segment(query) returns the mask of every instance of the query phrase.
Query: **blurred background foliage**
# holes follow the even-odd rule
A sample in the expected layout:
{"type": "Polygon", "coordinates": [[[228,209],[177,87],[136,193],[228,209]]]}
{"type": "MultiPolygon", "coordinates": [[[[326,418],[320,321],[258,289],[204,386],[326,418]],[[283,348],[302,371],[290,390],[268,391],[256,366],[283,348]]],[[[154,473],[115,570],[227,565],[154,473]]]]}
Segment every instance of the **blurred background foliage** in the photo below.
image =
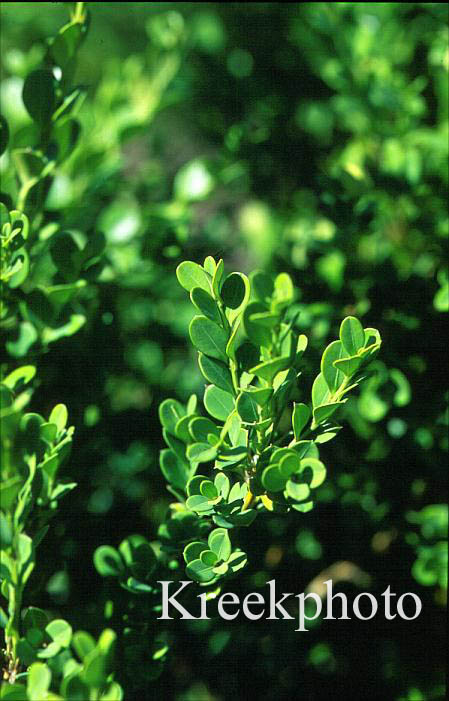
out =
{"type": "MultiPolygon", "coordinates": [[[[309,515],[258,520],[257,541],[240,543],[250,555],[250,565],[231,590],[245,594],[276,578],[278,592],[315,590],[331,571],[335,587],[351,596],[367,589],[379,597],[389,583],[394,593],[417,592],[423,601],[423,613],[417,621],[319,622],[305,636],[286,623],[215,620],[156,626],[172,645],[165,669],[157,680],[146,678],[144,658],[128,683],[131,697],[147,690],[183,701],[247,698],[249,682],[255,698],[290,698],[300,690],[305,698],[320,699],[338,691],[362,699],[433,700],[444,696],[444,631],[442,623],[447,589],[447,510],[444,493],[447,458],[447,309],[448,56],[447,7],[438,3],[91,3],[91,29],[81,52],[75,81],[88,89],[78,115],[83,130],[78,146],[56,174],[45,203],[45,220],[79,236],[98,230],[106,236],[104,263],[99,280],[80,289],[75,303],[86,312],[82,328],[46,351],[40,362],[40,384],[31,402],[44,414],[58,401],[65,401],[78,432],[67,473],[79,483],[47,537],[46,552],[32,578],[37,593],[32,603],[57,610],[79,627],[87,617],[99,631],[108,619],[117,630],[121,595],[93,571],[92,551],[103,542],[118,544],[128,533],[139,532],[153,539],[170,501],[157,465],[162,439],[156,407],[168,395],[184,400],[204,387],[186,334],[192,310],[173,271],[182,259],[202,261],[207,254],[223,257],[228,268],[289,271],[298,289],[299,326],[309,335],[314,365],[344,316],[355,313],[365,325],[379,327],[384,341],[376,375],[346,407],[349,423],[339,441],[324,448],[331,475],[319,492],[317,508],[309,515]]],[[[22,146],[30,121],[21,99],[23,78],[41,63],[46,41],[66,20],[65,3],[2,3],[2,111],[9,124],[12,146],[22,146]]],[[[14,200],[17,191],[7,152],[0,160],[2,187],[14,200]]],[[[21,344],[9,346],[9,366],[21,364],[21,344]]]]}

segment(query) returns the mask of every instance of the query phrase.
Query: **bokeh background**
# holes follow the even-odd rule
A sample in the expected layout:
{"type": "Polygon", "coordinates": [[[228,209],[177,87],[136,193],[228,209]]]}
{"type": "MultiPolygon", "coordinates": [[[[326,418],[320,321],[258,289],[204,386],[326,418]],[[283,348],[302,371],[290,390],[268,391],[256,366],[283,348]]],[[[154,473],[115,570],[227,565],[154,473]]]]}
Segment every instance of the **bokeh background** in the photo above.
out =
{"type": "MultiPolygon", "coordinates": [[[[447,325],[448,295],[447,250],[448,52],[447,7],[436,3],[91,3],[91,29],[80,53],[77,81],[89,89],[79,116],[84,131],[80,144],[54,181],[45,206],[48,218],[73,231],[103,230],[107,240],[106,263],[99,283],[82,292],[87,321],[79,332],[51,347],[40,361],[40,383],[32,402],[43,415],[60,400],[67,404],[77,431],[67,473],[78,482],[46,538],[28,595],[33,604],[55,610],[80,628],[122,627],[129,595],[95,573],[91,555],[100,543],[116,544],[135,531],[155,540],[170,499],[157,463],[162,441],[157,411],[161,399],[201,394],[204,386],[186,333],[193,310],[174,273],[182,259],[202,261],[207,254],[223,257],[228,269],[288,271],[297,286],[298,327],[309,336],[308,370],[315,372],[323,348],[335,335],[343,315],[354,314],[381,331],[384,343],[376,374],[347,405],[345,429],[336,441],[322,447],[329,473],[313,513],[259,518],[255,526],[239,534],[240,544],[250,555],[249,565],[229,587],[242,596],[275,577],[279,592],[316,590],[331,571],[335,589],[353,597],[368,590],[379,599],[388,584],[394,593],[416,592],[423,601],[423,614],[414,622],[388,621],[380,614],[371,621],[317,621],[307,633],[295,633],[292,622],[206,621],[151,624],[171,648],[158,672],[130,642],[116,668],[129,698],[172,698],[178,701],[224,701],[228,699],[338,698],[416,700],[444,698],[445,610],[447,583],[447,325]]],[[[41,62],[46,42],[68,18],[65,3],[18,3],[2,3],[3,63],[2,108],[14,137],[29,121],[21,100],[22,78],[41,62]]],[[[2,176],[9,178],[3,156],[2,176]]]]}

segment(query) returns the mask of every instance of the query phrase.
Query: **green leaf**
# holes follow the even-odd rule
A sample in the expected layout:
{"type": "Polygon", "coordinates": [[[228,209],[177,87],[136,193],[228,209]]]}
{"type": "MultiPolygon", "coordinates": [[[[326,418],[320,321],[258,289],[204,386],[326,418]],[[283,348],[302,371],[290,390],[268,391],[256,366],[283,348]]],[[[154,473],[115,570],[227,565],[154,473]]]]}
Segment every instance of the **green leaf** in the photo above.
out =
{"type": "Polygon", "coordinates": [[[301,504],[291,504],[291,507],[295,510],[302,513],[307,513],[313,509],[314,503],[313,501],[309,501],[301,504]]]}
{"type": "Polygon", "coordinates": [[[245,394],[249,394],[257,403],[261,407],[266,406],[273,394],[272,388],[258,388],[250,386],[245,392],[245,394]]]}
{"type": "Polygon", "coordinates": [[[319,460],[311,457],[307,457],[301,460],[301,473],[308,469],[312,470],[312,479],[309,485],[311,489],[315,489],[323,483],[326,477],[326,468],[324,464],[319,460]]]}
{"type": "Polygon", "coordinates": [[[36,367],[31,365],[25,365],[27,366],[22,366],[16,369],[10,373],[2,380],[2,384],[6,385],[7,387],[16,392],[22,388],[22,386],[30,382],[34,377],[36,373],[36,367]]]}
{"type": "Polygon", "coordinates": [[[333,439],[338,433],[342,427],[332,423],[327,423],[321,426],[320,425],[320,430],[318,434],[314,438],[315,443],[320,444],[327,442],[333,439]]]}
{"type": "Polygon", "coordinates": [[[229,568],[227,563],[223,561],[223,563],[214,566],[213,570],[216,575],[223,576],[226,574],[229,568]]]}
{"type": "Polygon", "coordinates": [[[216,265],[215,261],[213,257],[209,255],[205,259],[203,265],[204,269],[213,277],[214,274],[216,269],[216,265]]]}
{"type": "Polygon", "coordinates": [[[81,133],[81,127],[78,121],[74,119],[70,119],[60,124],[56,125],[53,130],[53,137],[57,145],[57,158],[58,162],[64,161],[70,154],[78,143],[81,133]]]}
{"type": "Polygon", "coordinates": [[[298,454],[292,451],[280,458],[279,465],[279,471],[283,477],[288,478],[292,475],[300,471],[301,465],[301,460],[298,454]]]}
{"type": "Polygon", "coordinates": [[[113,630],[109,629],[104,629],[100,635],[97,645],[99,651],[108,656],[109,660],[112,654],[115,647],[117,636],[113,630]]]}
{"type": "MultiPolygon", "coordinates": [[[[40,185],[40,190],[42,190],[45,179],[44,173],[49,172],[49,166],[42,153],[27,146],[26,148],[18,148],[13,150],[12,155],[18,178],[24,187],[24,192],[28,194],[35,188],[35,194],[38,194],[40,185]]],[[[16,231],[16,226],[11,222],[12,229],[16,231]]]]}
{"type": "Polygon", "coordinates": [[[273,306],[274,310],[279,310],[284,308],[293,302],[294,294],[294,290],[293,283],[290,276],[286,273],[280,273],[275,279],[274,283],[273,306]]]}
{"type": "Polygon", "coordinates": [[[340,339],[346,353],[350,356],[355,356],[361,348],[363,348],[365,344],[365,332],[359,320],[352,316],[347,316],[342,322],[340,328],[340,339]]]}
{"type": "Polygon", "coordinates": [[[232,446],[246,445],[246,431],[242,427],[241,420],[237,412],[233,412],[228,418],[225,425],[223,432],[226,429],[227,432],[231,441],[232,446]]]}
{"type": "Polygon", "coordinates": [[[227,530],[223,528],[218,528],[209,533],[208,542],[209,548],[214,552],[218,560],[227,561],[231,555],[232,549],[231,542],[227,530]]]}
{"type": "Polygon", "coordinates": [[[69,62],[73,59],[82,37],[82,26],[78,23],[71,23],[63,26],[54,39],[50,47],[51,54],[57,65],[64,69],[69,62]]]}
{"type": "Polygon", "coordinates": [[[212,501],[218,498],[218,491],[213,482],[209,480],[204,480],[200,485],[200,489],[201,495],[212,501]]]}
{"type": "Polygon", "coordinates": [[[304,334],[300,334],[298,338],[296,352],[296,359],[298,360],[300,359],[307,348],[308,344],[308,339],[306,335],[304,334]]]}
{"type": "Polygon", "coordinates": [[[345,376],[349,377],[355,373],[359,368],[363,362],[363,358],[359,356],[354,356],[349,358],[344,358],[334,361],[334,367],[338,370],[342,372],[345,376]]]}
{"type": "Polygon", "coordinates": [[[247,563],[247,556],[245,552],[239,551],[234,551],[231,555],[227,563],[232,572],[234,573],[238,571],[244,567],[247,563]]]}
{"type": "Polygon", "coordinates": [[[365,338],[365,342],[364,346],[367,347],[373,344],[380,345],[382,341],[381,342],[381,337],[379,332],[377,329],[368,327],[364,329],[365,338]]]}
{"type": "Polygon", "coordinates": [[[78,631],[73,634],[72,641],[72,645],[76,653],[81,661],[94,649],[96,644],[94,638],[88,633],[84,631],[78,631]]]}
{"type": "Polygon", "coordinates": [[[238,397],[236,401],[236,407],[240,417],[244,422],[249,423],[256,423],[259,418],[258,404],[253,396],[248,392],[242,392],[238,397]]]}
{"type": "Polygon", "coordinates": [[[309,420],[311,415],[311,412],[308,406],[302,403],[294,404],[292,416],[292,423],[295,439],[297,441],[299,441],[301,433],[304,428],[309,420]]]}
{"type": "Polygon", "coordinates": [[[107,660],[106,655],[102,654],[97,648],[86,656],[84,662],[83,679],[88,686],[96,688],[101,687],[104,685],[107,679],[107,660]]]}
{"type": "Polygon", "coordinates": [[[328,345],[323,354],[321,362],[321,371],[331,393],[335,393],[343,382],[345,378],[344,374],[336,367],[334,366],[334,362],[342,358],[346,357],[347,354],[341,341],[335,341],[328,345]]]}
{"type": "Polygon", "coordinates": [[[301,458],[306,457],[314,457],[319,458],[319,453],[318,448],[312,440],[302,440],[295,444],[292,448],[301,458]]]}
{"type": "Polygon", "coordinates": [[[220,435],[220,431],[216,424],[208,418],[204,417],[196,417],[192,419],[189,425],[189,430],[190,434],[194,441],[200,442],[207,443],[207,438],[209,434],[213,434],[218,437],[220,435]]]}
{"type": "MultiPolygon", "coordinates": [[[[249,369],[259,363],[260,356],[259,349],[255,346],[249,341],[245,341],[240,345],[239,345],[234,354],[236,360],[238,364],[240,371],[249,371],[249,369]]],[[[228,353],[228,347],[227,350],[228,353]]]]}
{"type": "MultiPolygon", "coordinates": [[[[40,646],[44,641],[46,636],[45,633],[37,628],[30,628],[26,634],[26,640],[32,647],[36,648],[40,646]]],[[[35,655],[31,661],[36,661],[35,655]]]]}
{"type": "Polygon", "coordinates": [[[14,398],[14,394],[4,383],[0,385],[0,389],[1,409],[6,409],[13,406],[14,398]]]}
{"type": "Polygon", "coordinates": [[[262,483],[267,491],[276,492],[282,491],[285,487],[287,479],[280,471],[278,465],[270,465],[263,471],[262,476],[262,483]]]}
{"type": "Polygon", "coordinates": [[[229,503],[237,500],[243,501],[248,491],[248,486],[246,483],[240,484],[239,482],[235,482],[233,486],[230,491],[228,498],[229,503]]]}
{"type": "Polygon", "coordinates": [[[310,487],[306,484],[299,484],[289,480],[286,485],[286,492],[288,496],[296,501],[303,501],[309,497],[310,493],[310,487]]]}
{"type": "Polygon", "coordinates": [[[18,683],[12,684],[4,682],[2,685],[0,692],[0,699],[3,701],[29,701],[30,696],[25,696],[26,692],[24,686],[18,683]]]}
{"type": "Polygon", "coordinates": [[[46,627],[46,631],[51,639],[62,647],[65,648],[69,647],[72,637],[72,628],[68,622],[62,619],[55,619],[50,622],[46,627]]]}
{"type": "Polygon", "coordinates": [[[33,325],[29,322],[25,321],[20,323],[18,327],[18,338],[14,341],[9,341],[5,344],[8,352],[14,357],[23,357],[38,338],[37,332],[33,325]]]}
{"type": "Polygon", "coordinates": [[[200,558],[200,559],[203,563],[204,564],[208,566],[215,566],[217,562],[218,559],[215,553],[210,550],[206,550],[201,553],[200,558]]]}
{"type": "Polygon", "coordinates": [[[189,332],[192,342],[199,351],[210,357],[226,361],[227,360],[226,351],[226,347],[228,340],[228,335],[222,328],[206,317],[202,316],[195,316],[192,320],[189,327],[189,332]]]}
{"type": "Polygon", "coordinates": [[[181,418],[186,415],[185,409],[179,401],[172,399],[166,399],[159,405],[159,417],[162,425],[171,434],[175,435],[176,425],[181,418]]]}
{"type": "Polygon", "coordinates": [[[219,451],[218,460],[224,462],[224,466],[223,464],[222,467],[228,467],[240,463],[247,457],[247,453],[246,440],[244,445],[239,445],[231,448],[226,446],[222,446],[219,451]]]}
{"type": "MultiPolygon", "coordinates": [[[[122,701],[124,697],[123,694],[123,690],[121,686],[116,682],[111,682],[108,686],[106,690],[102,693],[101,697],[101,701],[122,701]]],[[[161,649],[164,650],[168,650],[168,646],[161,649]]],[[[153,660],[157,659],[153,654],[153,660]]]]}
{"type": "Polygon", "coordinates": [[[279,326],[280,320],[280,316],[271,312],[265,311],[266,312],[254,313],[251,316],[251,321],[265,327],[270,330],[274,329],[279,326]]]}
{"type": "MultiPolygon", "coordinates": [[[[257,515],[257,511],[254,509],[249,509],[243,512],[234,513],[230,516],[231,524],[240,527],[246,527],[252,524],[255,519],[257,515]]],[[[224,525],[218,523],[216,525],[224,525]]]]}
{"type": "Polygon", "coordinates": [[[220,472],[215,477],[214,483],[220,495],[225,499],[228,497],[230,489],[230,482],[228,477],[224,473],[220,472]]]}
{"type": "Polygon", "coordinates": [[[393,382],[396,386],[396,390],[393,399],[393,403],[397,406],[401,407],[405,406],[410,402],[411,396],[411,388],[409,383],[406,377],[399,369],[395,368],[390,368],[390,377],[393,382]]]}
{"type": "Polygon", "coordinates": [[[206,583],[212,581],[216,576],[213,570],[213,566],[204,564],[201,559],[197,559],[188,563],[186,567],[186,572],[192,579],[201,583],[206,583]]]}
{"type": "Polygon", "coordinates": [[[218,360],[213,359],[200,353],[198,359],[200,369],[204,377],[211,383],[229,393],[234,394],[234,389],[231,373],[226,365],[218,360]]]}
{"type": "Polygon", "coordinates": [[[203,481],[209,479],[203,475],[196,475],[190,479],[187,485],[187,492],[188,496],[200,495],[200,486],[203,481]]]}
{"type": "Polygon", "coordinates": [[[42,125],[46,124],[50,119],[54,108],[55,100],[54,78],[51,70],[39,69],[30,73],[25,80],[22,93],[23,102],[32,119],[42,125]]]}
{"type": "Polygon", "coordinates": [[[189,443],[190,439],[189,426],[192,420],[192,415],[186,415],[179,419],[175,427],[175,436],[181,441],[185,443],[189,443]]]}
{"type": "Polygon", "coordinates": [[[216,265],[216,268],[212,280],[212,289],[214,294],[217,299],[220,293],[221,285],[222,280],[224,272],[224,264],[221,258],[216,265]]]}
{"type": "Polygon", "coordinates": [[[186,409],[187,415],[192,416],[196,413],[197,408],[198,404],[198,399],[196,395],[197,394],[191,394],[189,398],[186,405],[186,409]]]}
{"type": "MultiPolygon", "coordinates": [[[[0,202],[0,231],[3,231],[3,226],[10,223],[10,216],[9,211],[5,204],[2,202],[0,202]]],[[[0,120],[4,118],[0,117],[0,120]]]]}
{"type": "Polygon", "coordinates": [[[26,631],[32,628],[36,628],[40,630],[44,630],[47,625],[49,621],[49,617],[47,613],[42,609],[35,607],[31,606],[27,608],[24,618],[24,624],[26,631]]]}
{"type": "Polygon", "coordinates": [[[66,494],[74,489],[77,485],[77,483],[64,483],[62,484],[58,484],[53,490],[51,494],[51,499],[60,499],[66,494]]]}
{"type": "Polygon", "coordinates": [[[13,539],[13,534],[11,524],[3,512],[0,512],[0,550],[8,549],[12,543],[13,539]]]}
{"type": "Polygon", "coordinates": [[[140,580],[147,580],[157,566],[157,560],[153,549],[150,544],[142,536],[134,535],[123,540],[119,546],[119,550],[127,566],[134,577],[140,580]]]}
{"type": "Polygon", "coordinates": [[[64,677],[62,682],[60,691],[64,695],[64,699],[76,701],[84,701],[84,699],[89,698],[90,691],[88,686],[82,679],[79,674],[72,674],[68,677],[64,677]]]}
{"type": "Polygon", "coordinates": [[[191,290],[190,296],[192,302],[202,314],[218,324],[222,323],[218,307],[215,301],[211,295],[203,289],[199,287],[196,287],[191,290]]]}
{"type": "Polygon", "coordinates": [[[25,240],[28,238],[29,230],[29,219],[24,213],[19,210],[10,210],[9,214],[11,225],[12,230],[19,232],[22,239],[25,240]]]}
{"type": "Polygon", "coordinates": [[[313,423],[316,424],[312,428],[329,418],[334,414],[336,410],[344,405],[347,400],[342,400],[344,401],[330,403],[323,405],[315,407],[313,411],[313,423]]]}
{"type": "Polygon", "coordinates": [[[169,433],[163,428],[163,437],[168,446],[183,463],[187,463],[186,454],[186,447],[184,443],[173,435],[169,433]]]}
{"type": "Polygon", "coordinates": [[[290,363],[290,357],[279,357],[261,363],[250,369],[250,373],[265,380],[271,384],[276,375],[280,372],[287,369],[290,363]]]}
{"type": "Polygon", "coordinates": [[[196,263],[189,261],[184,261],[177,267],[176,274],[179,282],[183,288],[190,292],[193,288],[201,288],[207,292],[210,293],[211,288],[208,275],[201,266],[196,263]]]}
{"type": "Polygon", "coordinates": [[[187,456],[190,461],[199,463],[203,463],[208,462],[215,459],[217,452],[216,448],[211,446],[209,443],[201,443],[194,443],[188,446],[187,451],[187,456]]]}
{"type": "Polygon", "coordinates": [[[226,277],[221,287],[220,295],[226,307],[233,309],[237,309],[244,301],[246,294],[246,290],[249,283],[248,282],[241,273],[232,273],[226,277]]]}
{"type": "Polygon", "coordinates": [[[270,457],[270,463],[274,465],[274,464],[278,464],[281,459],[281,458],[294,452],[293,450],[287,447],[275,447],[270,457]]]}
{"type": "Polygon", "coordinates": [[[204,396],[204,404],[209,414],[213,417],[221,421],[226,421],[229,415],[234,409],[234,399],[231,394],[213,385],[209,385],[206,389],[204,396]]]}
{"type": "Polygon", "coordinates": [[[62,432],[65,427],[67,423],[68,415],[67,407],[63,404],[57,404],[53,409],[50,415],[49,419],[49,423],[56,424],[58,432],[62,432]]]}
{"type": "Polygon", "coordinates": [[[316,377],[312,387],[312,402],[314,407],[325,404],[330,397],[330,391],[322,373],[318,373],[320,374],[316,377]]]}
{"type": "Polygon", "coordinates": [[[236,360],[238,350],[244,341],[245,336],[241,316],[234,321],[232,329],[231,335],[228,342],[226,346],[226,355],[230,358],[236,360]]]}
{"type": "Polygon", "coordinates": [[[184,548],[183,555],[185,562],[188,563],[196,559],[199,559],[202,552],[207,550],[207,545],[203,542],[199,541],[195,541],[190,543],[184,548]]]}
{"type": "Polygon", "coordinates": [[[78,87],[70,91],[64,98],[59,106],[54,112],[52,116],[52,121],[58,123],[57,126],[64,124],[64,119],[72,114],[76,114],[82,104],[87,93],[86,88],[78,87]]]}
{"type": "Polygon", "coordinates": [[[75,334],[86,322],[86,317],[81,314],[71,314],[68,322],[55,329],[46,327],[42,334],[42,341],[47,344],[54,342],[63,337],[67,337],[75,334]]]}
{"type": "Polygon", "coordinates": [[[17,537],[17,559],[20,566],[20,577],[24,583],[31,572],[34,565],[34,548],[32,539],[24,533],[20,533],[17,537]]]}
{"type": "MultiPolygon", "coordinates": [[[[127,567],[132,567],[136,560],[136,553],[138,548],[143,544],[150,547],[146,539],[143,535],[137,534],[133,534],[122,540],[118,548],[124,562],[127,567]]],[[[154,553],[150,556],[154,558],[154,553]]]]}
{"type": "Polygon", "coordinates": [[[185,490],[186,484],[191,474],[191,468],[189,465],[170,449],[165,449],[160,452],[160,466],[162,473],[167,481],[175,487],[180,489],[185,490]]]}
{"type": "Polygon", "coordinates": [[[274,284],[272,278],[266,273],[262,271],[255,271],[250,276],[251,286],[255,296],[258,300],[264,303],[269,303],[269,302],[274,290],[274,284]]]}
{"type": "Polygon", "coordinates": [[[275,314],[272,312],[259,312],[261,313],[251,315],[251,320],[258,324],[262,326],[266,326],[267,329],[275,329],[280,324],[281,318],[279,314],[275,314]]]}
{"type": "Polygon", "coordinates": [[[15,500],[20,490],[23,481],[21,475],[14,475],[14,477],[11,477],[3,482],[0,483],[0,503],[5,511],[9,511],[15,500]]]}
{"type": "Polygon", "coordinates": [[[213,511],[213,508],[208,498],[201,494],[196,494],[191,496],[187,499],[186,504],[187,508],[198,513],[209,512],[213,511]]]}
{"type": "Polygon", "coordinates": [[[243,315],[243,324],[246,333],[251,342],[258,346],[269,348],[272,342],[271,331],[262,324],[254,320],[252,315],[266,312],[267,310],[266,306],[259,302],[252,302],[246,306],[243,315]]]}
{"type": "Polygon", "coordinates": [[[43,663],[37,662],[32,664],[28,671],[27,684],[27,696],[30,701],[41,701],[45,698],[46,694],[50,687],[51,679],[51,670],[43,663]]]}
{"type": "Polygon", "coordinates": [[[107,545],[97,547],[93,558],[95,567],[101,576],[108,576],[121,577],[125,570],[124,564],[119,552],[112,547],[107,545]]]}
{"type": "Polygon", "coordinates": [[[0,156],[6,150],[9,139],[9,129],[8,124],[5,118],[1,114],[0,119],[0,156]]]}
{"type": "MultiPolygon", "coordinates": [[[[17,578],[16,571],[16,567],[14,561],[8,554],[6,551],[2,551],[0,561],[0,575],[3,580],[10,584],[16,583],[17,578]]],[[[7,596],[7,594],[4,595],[7,596]]]]}
{"type": "Polygon", "coordinates": [[[164,439],[168,446],[173,452],[180,461],[187,464],[186,451],[186,445],[180,440],[174,436],[163,429],[162,433],[164,439]]]}
{"type": "Polygon", "coordinates": [[[10,261],[10,264],[13,268],[15,272],[11,275],[7,284],[12,289],[16,289],[23,284],[28,276],[30,267],[30,261],[28,253],[26,249],[22,247],[14,253],[10,261]]]}

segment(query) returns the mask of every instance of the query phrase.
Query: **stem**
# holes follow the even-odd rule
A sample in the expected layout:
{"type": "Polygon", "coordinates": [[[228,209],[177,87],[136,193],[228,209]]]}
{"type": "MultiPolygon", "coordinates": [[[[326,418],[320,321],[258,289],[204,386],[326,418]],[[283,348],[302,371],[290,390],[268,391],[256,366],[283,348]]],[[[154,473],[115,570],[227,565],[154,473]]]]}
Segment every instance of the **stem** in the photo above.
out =
{"type": "Polygon", "coordinates": [[[76,2],[74,12],[72,16],[72,21],[75,22],[84,22],[85,18],[84,12],[84,8],[85,2],[76,2]]]}
{"type": "MultiPolygon", "coordinates": [[[[228,332],[230,338],[232,329],[228,320],[226,314],[224,307],[220,299],[215,296],[215,300],[218,306],[218,307],[224,330],[228,332]]],[[[236,363],[233,359],[229,358],[229,363],[228,363],[231,374],[235,395],[236,397],[239,392],[239,380],[238,376],[236,363]]]]}
{"type": "Polygon", "coordinates": [[[239,390],[239,383],[237,369],[235,362],[231,359],[230,358],[229,366],[231,374],[235,394],[237,397],[239,390]]]}
{"type": "Polygon", "coordinates": [[[10,658],[12,664],[16,666],[17,660],[17,656],[16,652],[17,644],[20,638],[20,619],[22,600],[22,587],[18,584],[9,586],[9,610],[10,616],[7,628],[7,653],[10,658]]]}

